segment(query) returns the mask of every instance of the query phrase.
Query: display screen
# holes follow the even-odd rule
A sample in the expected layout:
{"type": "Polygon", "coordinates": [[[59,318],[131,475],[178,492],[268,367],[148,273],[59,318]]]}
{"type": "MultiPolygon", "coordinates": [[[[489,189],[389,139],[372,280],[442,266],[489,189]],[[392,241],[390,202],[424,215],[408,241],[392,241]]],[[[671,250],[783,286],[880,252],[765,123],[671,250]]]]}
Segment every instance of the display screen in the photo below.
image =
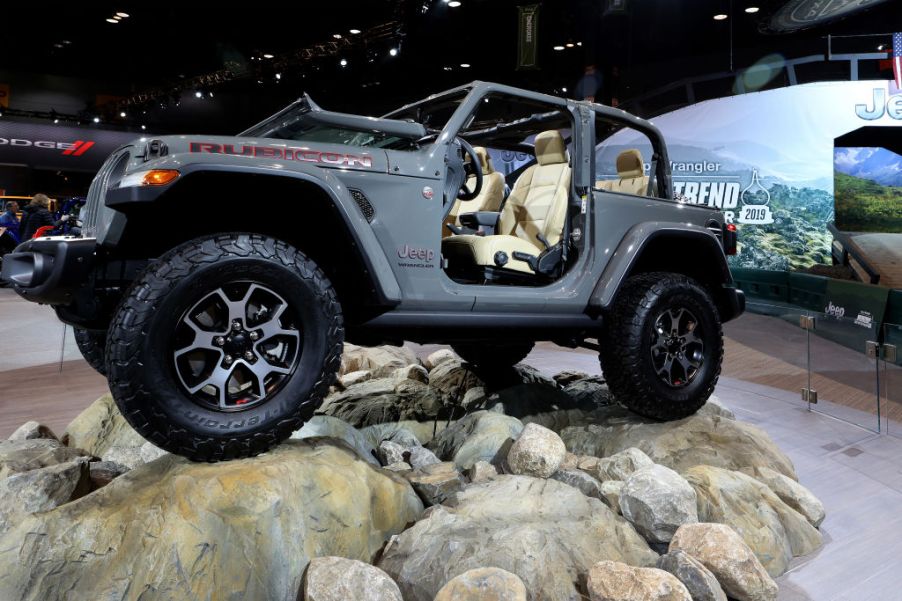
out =
{"type": "Polygon", "coordinates": [[[841,231],[860,232],[902,233],[902,155],[880,147],[835,147],[834,155],[835,225],[841,231]]]}

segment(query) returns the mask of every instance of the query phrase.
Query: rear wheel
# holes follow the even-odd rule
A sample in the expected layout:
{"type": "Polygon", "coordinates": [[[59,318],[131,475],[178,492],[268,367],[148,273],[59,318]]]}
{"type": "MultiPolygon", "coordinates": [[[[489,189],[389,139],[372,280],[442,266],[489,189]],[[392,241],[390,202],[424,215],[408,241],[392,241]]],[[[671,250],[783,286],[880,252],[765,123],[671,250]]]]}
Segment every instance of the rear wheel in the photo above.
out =
{"type": "Polygon", "coordinates": [[[723,354],[722,329],[718,312],[707,290],[696,281],[683,275],[659,272],[642,274],[630,278],[623,286],[608,317],[602,337],[600,359],[603,373],[616,400],[631,410],[643,416],[664,420],[680,419],[693,414],[703,406],[713,391],[720,373],[723,354]]]}
{"type": "Polygon", "coordinates": [[[163,449],[197,460],[216,461],[259,454],[287,438],[307,420],[326,395],[339,367],[343,340],[342,313],[333,288],[320,269],[300,251],[274,239],[248,234],[230,234],[195,240],[174,249],[155,262],[129,289],[109,329],[107,364],[112,393],[123,415],[140,434],[163,449]]]}
{"type": "Polygon", "coordinates": [[[73,328],[75,341],[83,357],[92,368],[102,375],[107,375],[105,361],[105,350],[107,334],[105,331],[98,331],[73,328]]]}
{"type": "Polygon", "coordinates": [[[511,367],[522,361],[530,353],[534,346],[534,342],[514,342],[500,343],[489,342],[485,343],[459,343],[451,345],[455,352],[465,361],[485,370],[506,369],[511,367]]]}

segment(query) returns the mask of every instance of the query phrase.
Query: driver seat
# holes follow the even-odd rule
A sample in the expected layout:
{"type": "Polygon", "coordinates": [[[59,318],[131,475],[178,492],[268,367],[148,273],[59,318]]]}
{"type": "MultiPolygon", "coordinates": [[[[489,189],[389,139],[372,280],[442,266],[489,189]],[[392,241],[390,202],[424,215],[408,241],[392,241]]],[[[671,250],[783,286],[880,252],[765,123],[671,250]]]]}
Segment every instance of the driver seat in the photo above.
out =
{"type": "MultiPolygon", "coordinates": [[[[460,226],[459,215],[464,213],[484,211],[495,212],[499,210],[503,201],[505,182],[503,175],[494,170],[490,156],[485,148],[476,146],[474,150],[478,158],[483,174],[483,184],[479,193],[474,199],[468,200],[457,199],[445,222],[452,225],[460,226]]],[[[467,184],[472,190],[476,178],[475,175],[469,177],[467,184]]],[[[447,226],[443,226],[443,238],[453,234],[447,226]]]]}
{"type": "Polygon", "coordinates": [[[473,266],[510,270],[527,274],[536,274],[528,262],[514,258],[515,251],[537,257],[547,248],[537,235],[542,235],[551,247],[560,243],[566,218],[571,180],[571,171],[563,138],[557,130],[550,130],[538,134],[535,141],[536,164],[529,167],[518,178],[499,216],[496,233],[484,236],[470,234],[456,235],[443,239],[441,252],[448,261],[449,271],[472,270],[473,266]]]}

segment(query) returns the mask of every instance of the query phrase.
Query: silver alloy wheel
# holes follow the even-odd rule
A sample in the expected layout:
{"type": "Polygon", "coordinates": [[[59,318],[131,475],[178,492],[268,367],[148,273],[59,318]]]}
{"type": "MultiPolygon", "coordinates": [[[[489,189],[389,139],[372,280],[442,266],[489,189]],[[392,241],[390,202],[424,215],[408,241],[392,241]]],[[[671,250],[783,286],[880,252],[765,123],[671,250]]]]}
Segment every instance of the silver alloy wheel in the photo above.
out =
{"type": "Polygon", "coordinates": [[[699,336],[699,321],[688,309],[681,307],[672,307],[659,314],[655,321],[652,336],[651,356],[653,368],[658,376],[671,387],[678,388],[687,386],[699,372],[704,362],[704,342],[699,336]]]}
{"type": "Polygon", "coordinates": [[[262,403],[279,389],[299,364],[302,348],[301,332],[288,303],[274,291],[260,284],[251,282],[237,282],[220,287],[202,298],[183,314],[177,325],[172,355],[176,373],[186,393],[202,406],[219,411],[243,410],[262,403]]]}

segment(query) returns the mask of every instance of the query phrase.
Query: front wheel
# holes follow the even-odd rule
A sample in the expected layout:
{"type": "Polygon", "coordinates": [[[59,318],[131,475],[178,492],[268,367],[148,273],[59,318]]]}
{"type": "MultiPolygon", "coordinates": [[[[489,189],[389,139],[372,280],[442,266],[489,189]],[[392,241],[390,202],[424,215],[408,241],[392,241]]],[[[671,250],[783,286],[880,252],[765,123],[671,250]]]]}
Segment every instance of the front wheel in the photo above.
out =
{"type": "Polygon", "coordinates": [[[608,317],[601,340],[600,360],[603,373],[616,400],[634,412],[653,419],[674,420],[690,416],[703,406],[713,391],[720,373],[723,354],[722,328],[718,312],[707,290],[693,279],[679,274],[657,272],[641,274],[628,279],[621,290],[608,317]]]}
{"type": "Polygon", "coordinates": [[[105,355],[105,350],[107,335],[105,331],[88,330],[79,328],[73,328],[75,342],[79,350],[86,361],[93,369],[102,375],[106,376],[105,355]]]}
{"type": "Polygon", "coordinates": [[[312,260],[286,243],[252,234],[227,234],[195,240],[178,247],[154,262],[130,288],[111,323],[106,356],[111,391],[122,414],[140,434],[162,449],[196,460],[215,461],[257,455],[287,438],[310,417],[326,395],[340,364],[343,339],[342,313],[332,285],[312,260]]]}

